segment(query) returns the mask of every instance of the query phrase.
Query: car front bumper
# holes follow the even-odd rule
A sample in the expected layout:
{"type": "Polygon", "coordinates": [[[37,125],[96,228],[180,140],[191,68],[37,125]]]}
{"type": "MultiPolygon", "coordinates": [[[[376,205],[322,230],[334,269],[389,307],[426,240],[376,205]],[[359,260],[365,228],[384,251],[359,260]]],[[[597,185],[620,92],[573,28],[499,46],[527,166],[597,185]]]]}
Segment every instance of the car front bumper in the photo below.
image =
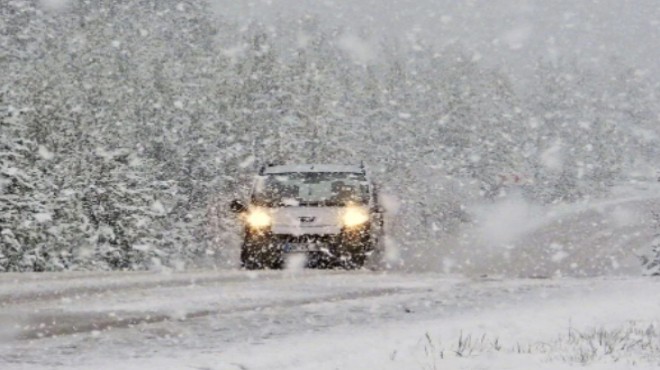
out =
{"type": "Polygon", "coordinates": [[[361,227],[349,229],[338,229],[338,233],[324,234],[305,233],[300,235],[294,234],[278,233],[273,230],[269,230],[258,232],[248,232],[246,235],[246,243],[262,249],[266,249],[273,252],[292,253],[319,252],[324,254],[337,255],[344,253],[367,252],[372,249],[370,230],[369,225],[365,225],[361,227]]]}

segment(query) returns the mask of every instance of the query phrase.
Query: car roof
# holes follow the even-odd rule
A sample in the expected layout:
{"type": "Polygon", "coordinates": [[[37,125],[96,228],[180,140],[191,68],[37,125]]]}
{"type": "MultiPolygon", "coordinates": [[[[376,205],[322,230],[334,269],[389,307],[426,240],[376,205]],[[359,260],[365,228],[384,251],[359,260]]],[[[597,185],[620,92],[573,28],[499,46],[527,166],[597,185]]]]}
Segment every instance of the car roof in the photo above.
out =
{"type": "Polygon", "coordinates": [[[334,173],[364,173],[364,169],[362,167],[354,165],[319,164],[293,164],[289,165],[279,165],[269,166],[264,169],[263,174],[301,173],[310,172],[315,173],[321,173],[325,172],[334,173]]]}

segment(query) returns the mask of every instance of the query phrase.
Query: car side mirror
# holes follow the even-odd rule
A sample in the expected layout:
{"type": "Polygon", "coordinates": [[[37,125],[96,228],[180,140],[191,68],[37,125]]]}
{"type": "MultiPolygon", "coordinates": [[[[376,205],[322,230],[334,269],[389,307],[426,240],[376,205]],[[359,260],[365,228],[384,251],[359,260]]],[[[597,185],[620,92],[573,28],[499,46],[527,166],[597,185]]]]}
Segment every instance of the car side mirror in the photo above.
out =
{"type": "Polygon", "coordinates": [[[373,214],[375,223],[380,227],[383,227],[384,225],[385,212],[385,208],[380,205],[375,205],[372,209],[373,214]]]}
{"type": "Polygon", "coordinates": [[[236,199],[231,201],[229,207],[231,212],[236,213],[241,213],[247,210],[247,206],[241,201],[236,199]]]}
{"type": "Polygon", "coordinates": [[[375,205],[373,209],[373,212],[381,214],[384,214],[386,212],[384,207],[380,205],[375,205]]]}

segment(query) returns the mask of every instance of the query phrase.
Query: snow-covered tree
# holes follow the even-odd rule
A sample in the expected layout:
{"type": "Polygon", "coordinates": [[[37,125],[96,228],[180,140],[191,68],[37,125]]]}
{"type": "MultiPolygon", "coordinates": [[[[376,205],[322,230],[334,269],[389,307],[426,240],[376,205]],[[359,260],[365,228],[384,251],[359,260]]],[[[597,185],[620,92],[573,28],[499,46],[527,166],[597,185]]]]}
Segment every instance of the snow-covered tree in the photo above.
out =
{"type": "Polygon", "coordinates": [[[45,190],[46,185],[44,177],[36,164],[39,154],[45,157],[50,156],[46,149],[25,138],[22,122],[21,112],[5,103],[6,92],[0,93],[0,271],[20,271],[24,270],[39,271],[52,268],[58,256],[53,256],[54,251],[48,250],[48,243],[52,232],[49,228],[52,218],[50,200],[45,190]]]}
{"type": "Polygon", "coordinates": [[[651,255],[643,257],[643,265],[645,269],[645,274],[653,276],[660,276],[660,212],[654,212],[653,215],[655,232],[655,236],[653,241],[651,245],[651,255]]]}

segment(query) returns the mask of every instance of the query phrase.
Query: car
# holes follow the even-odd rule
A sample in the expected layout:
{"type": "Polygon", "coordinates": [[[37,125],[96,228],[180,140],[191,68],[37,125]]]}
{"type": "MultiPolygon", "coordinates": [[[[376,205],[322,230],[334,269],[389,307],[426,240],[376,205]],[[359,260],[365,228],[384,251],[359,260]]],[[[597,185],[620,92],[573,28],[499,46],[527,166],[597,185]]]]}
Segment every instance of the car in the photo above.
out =
{"type": "Polygon", "coordinates": [[[244,226],[244,236],[241,248],[241,266],[246,269],[276,269],[284,267],[289,255],[305,255],[308,267],[357,269],[363,267],[369,257],[379,255],[384,228],[384,209],[379,205],[377,188],[368,175],[363,163],[359,165],[312,164],[266,165],[260,168],[248,201],[232,200],[230,210],[238,215],[244,226]]]}

